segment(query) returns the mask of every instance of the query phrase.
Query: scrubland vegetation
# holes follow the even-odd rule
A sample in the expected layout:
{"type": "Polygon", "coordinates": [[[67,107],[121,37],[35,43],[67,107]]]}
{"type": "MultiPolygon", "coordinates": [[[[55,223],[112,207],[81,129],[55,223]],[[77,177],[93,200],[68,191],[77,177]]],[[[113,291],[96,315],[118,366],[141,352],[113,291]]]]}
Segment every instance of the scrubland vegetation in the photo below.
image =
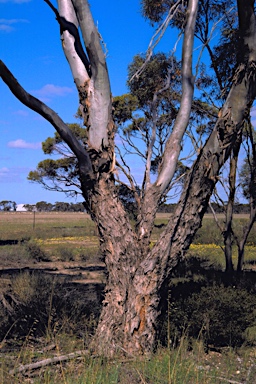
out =
{"type": "MultiPolygon", "coordinates": [[[[114,360],[106,360],[90,354],[88,345],[95,328],[100,311],[105,278],[104,265],[99,254],[97,234],[94,225],[86,214],[56,213],[32,213],[1,213],[0,218],[0,296],[1,301],[0,308],[0,383],[18,383],[22,382],[39,383],[146,383],[150,384],[215,383],[254,383],[256,376],[255,356],[256,352],[256,282],[254,269],[256,262],[256,234],[253,228],[246,248],[244,273],[228,275],[223,272],[225,263],[219,231],[211,218],[207,216],[183,262],[175,269],[163,296],[163,316],[160,321],[158,344],[155,354],[149,358],[128,356],[125,360],[121,357],[114,360]],[[36,369],[30,364],[47,361],[46,359],[53,359],[50,364],[40,363],[36,369]],[[71,354],[76,352],[76,358],[71,354]]],[[[152,247],[167,219],[159,216],[152,238],[152,247]]],[[[246,216],[236,216],[236,229],[246,220],[246,216]]]]}

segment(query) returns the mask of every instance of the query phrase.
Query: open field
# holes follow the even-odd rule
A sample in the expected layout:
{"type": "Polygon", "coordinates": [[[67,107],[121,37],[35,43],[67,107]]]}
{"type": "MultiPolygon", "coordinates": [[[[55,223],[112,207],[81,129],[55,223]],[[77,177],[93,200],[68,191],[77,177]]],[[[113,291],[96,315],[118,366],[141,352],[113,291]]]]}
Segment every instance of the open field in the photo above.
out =
{"type": "Polygon", "coordinates": [[[16,212],[0,214],[0,272],[27,269],[44,271],[49,274],[59,275],[68,277],[74,281],[82,283],[102,283],[105,279],[103,271],[105,266],[100,260],[98,250],[98,240],[94,225],[87,214],[79,213],[42,213],[16,212]]]}
{"type": "MultiPolygon", "coordinates": [[[[91,264],[100,262],[97,232],[94,224],[86,213],[52,212],[38,212],[34,213],[28,212],[0,212],[0,269],[14,266],[16,262],[18,268],[23,264],[34,263],[41,256],[36,254],[36,250],[30,249],[30,255],[26,254],[24,245],[29,242],[37,244],[45,255],[41,257],[41,263],[45,261],[58,262],[65,262],[76,263],[85,262],[91,264]]],[[[195,237],[194,242],[189,251],[188,255],[197,256],[204,258],[208,258],[210,262],[215,263],[220,269],[224,268],[223,241],[222,237],[211,215],[207,213],[203,221],[203,225],[195,237]]],[[[254,269],[254,263],[256,266],[256,230],[254,227],[249,237],[245,255],[246,269],[254,269]]],[[[235,215],[235,222],[237,233],[241,233],[248,216],[244,214],[235,215]]],[[[157,214],[156,224],[166,224],[170,214],[162,213],[157,214]]],[[[152,245],[156,242],[159,235],[163,229],[156,227],[152,235],[152,245]]],[[[236,262],[236,250],[234,246],[234,262],[236,262]]],[[[220,221],[224,218],[221,214],[217,216],[220,221]]]]}
{"type": "Polygon", "coordinates": [[[35,212],[37,213],[29,212],[0,212],[0,239],[3,240],[11,239],[20,240],[24,237],[28,237],[30,236],[43,238],[45,235],[46,239],[50,235],[50,231],[55,234],[59,234],[64,236],[70,231],[74,235],[92,235],[94,230],[94,226],[87,214],[83,213],[74,213],[52,212],[47,213],[43,212],[35,212]]]}

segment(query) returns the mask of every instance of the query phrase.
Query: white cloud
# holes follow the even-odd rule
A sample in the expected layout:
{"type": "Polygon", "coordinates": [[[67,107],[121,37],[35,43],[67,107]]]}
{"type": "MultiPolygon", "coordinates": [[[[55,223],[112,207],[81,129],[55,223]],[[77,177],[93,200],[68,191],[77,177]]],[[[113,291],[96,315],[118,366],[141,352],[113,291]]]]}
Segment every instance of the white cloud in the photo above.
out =
{"type": "Polygon", "coordinates": [[[32,93],[39,97],[41,100],[46,101],[50,101],[52,97],[57,97],[61,96],[62,97],[67,95],[73,92],[73,89],[69,87],[63,87],[52,84],[47,84],[38,90],[34,90],[30,92],[32,93]]]}
{"type": "MultiPolygon", "coordinates": [[[[0,19],[0,24],[9,24],[24,23],[28,23],[28,20],[24,19],[0,19]]],[[[0,1],[1,3],[1,0],[0,1]]]]}
{"type": "Polygon", "coordinates": [[[0,31],[6,32],[9,33],[15,30],[14,29],[14,28],[9,25],[0,24],[0,31]]]}
{"type": "Polygon", "coordinates": [[[10,125],[10,121],[4,120],[0,120],[0,125],[10,125]]]}
{"type": "MultiPolygon", "coordinates": [[[[0,183],[7,182],[11,182],[15,180],[17,181],[16,177],[19,176],[17,172],[12,172],[14,171],[8,168],[4,167],[2,168],[0,168],[0,183]]],[[[20,178],[19,179],[20,181],[20,178]]]]}
{"type": "Polygon", "coordinates": [[[23,181],[21,175],[24,174],[28,174],[29,170],[29,168],[16,167],[6,168],[8,167],[4,167],[0,168],[0,183],[10,183],[8,182],[15,183],[20,183],[23,181]]]}
{"type": "Polygon", "coordinates": [[[25,140],[21,139],[16,139],[18,140],[8,142],[8,144],[7,144],[9,148],[29,149],[41,149],[41,142],[33,143],[26,142],[25,140]]]}
{"type": "Polygon", "coordinates": [[[254,106],[251,110],[251,114],[250,112],[251,116],[252,117],[256,117],[256,109],[254,106]]]}
{"type": "MultiPolygon", "coordinates": [[[[12,25],[19,23],[28,23],[29,21],[25,19],[0,19],[0,31],[6,32],[9,33],[15,30],[15,29],[12,25]]],[[[0,0],[0,4],[1,2],[1,0],[0,0]]]]}
{"type": "Polygon", "coordinates": [[[0,168],[0,175],[3,175],[9,172],[9,169],[6,167],[2,167],[4,168],[0,168]]]}
{"type": "Polygon", "coordinates": [[[32,0],[0,0],[0,3],[5,3],[9,2],[19,4],[30,2],[32,0]]]}
{"type": "Polygon", "coordinates": [[[13,113],[13,114],[21,116],[26,117],[29,115],[28,111],[22,110],[18,110],[14,112],[13,113]]]}

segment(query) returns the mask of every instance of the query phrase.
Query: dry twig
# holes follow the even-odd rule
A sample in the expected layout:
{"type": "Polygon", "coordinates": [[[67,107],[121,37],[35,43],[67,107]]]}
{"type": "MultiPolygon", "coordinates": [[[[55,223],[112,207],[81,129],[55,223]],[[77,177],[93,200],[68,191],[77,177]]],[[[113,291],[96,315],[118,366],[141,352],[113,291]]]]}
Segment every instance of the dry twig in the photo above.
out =
{"type": "Polygon", "coordinates": [[[25,372],[26,371],[44,367],[49,365],[56,364],[60,363],[60,362],[69,360],[89,354],[89,351],[85,350],[80,350],[82,351],[78,351],[64,355],[58,356],[51,358],[46,359],[29,364],[23,365],[21,365],[9,371],[9,374],[13,375],[17,373],[25,372]]]}

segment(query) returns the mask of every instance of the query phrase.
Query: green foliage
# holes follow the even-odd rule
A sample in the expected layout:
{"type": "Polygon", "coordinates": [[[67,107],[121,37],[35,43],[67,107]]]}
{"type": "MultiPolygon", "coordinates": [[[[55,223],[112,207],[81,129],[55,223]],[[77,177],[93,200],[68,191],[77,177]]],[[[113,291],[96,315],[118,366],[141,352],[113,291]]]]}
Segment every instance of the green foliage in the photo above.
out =
{"type": "Polygon", "coordinates": [[[160,22],[166,13],[175,2],[176,1],[170,0],[141,0],[142,10],[142,12],[143,16],[153,22],[160,22]]]}
{"type": "MultiPolygon", "coordinates": [[[[181,83],[181,63],[177,61],[173,55],[169,55],[162,53],[158,53],[151,56],[144,67],[146,60],[146,56],[141,54],[135,55],[132,62],[128,68],[128,81],[127,85],[132,96],[137,98],[137,109],[131,107],[129,114],[126,110],[124,115],[128,117],[127,121],[122,121],[122,130],[124,139],[135,152],[146,159],[148,149],[152,143],[150,138],[155,137],[153,154],[151,158],[151,172],[156,174],[161,166],[163,153],[167,139],[172,129],[179,110],[182,90],[181,83]],[[137,150],[137,142],[138,138],[142,141],[144,146],[143,150],[137,150]],[[136,74],[143,66],[143,70],[138,77],[136,74]]],[[[211,131],[216,120],[218,112],[216,106],[212,106],[212,102],[208,101],[206,97],[208,89],[212,87],[212,80],[207,73],[206,66],[200,65],[200,73],[196,82],[197,89],[200,91],[200,97],[194,99],[193,103],[189,129],[194,130],[194,124],[198,127],[197,133],[201,136],[207,132],[211,131]]],[[[176,177],[180,171],[177,169],[176,177]]]]}
{"type": "Polygon", "coordinates": [[[248,344],[252,345],[256,345],[256,325],[254,321],[254,324],[246,328],[246,329],[243,336],[244,336],[244,338],[247,342],[248,344]]]}
{"type": "MultiPolygon", "coordinates": [[[[234,0],[229,0],[224,2],[220,0],[199,1],[197,20],[196,21],[195,35],[206,47],[211,59],[211,67],[214,72],[214,77],[211,78],[211,89],[206,92],[206,88],[210,86],[205,83],[206,78],[210,79],[210,77],[199,75],[196,81],[196,86],[201,89],[205,87],[202,92],[201,101],[204,97],[210,105],[213,98],[224,98],[229,90],[233,73],[239,58],[239,40],[237,24],[236,3],[234,0]],[[210,25],[216,25],[218,22],[221,29],[220,37],[215,46],[212,46],[212,42],[210,36],[210,25]]],[[[150,0],[141,0],[142,9],[142,13],[144,17],[150,20],[152,24],[162,22],[172,6],[178,2],[175,0],[160,0],[156,1],[150,0]]],[[[187,18],[187,7],[188,1],[184,1],[176,9],[174,16],[170,22],[171,26],[183,31],[185,27],[187,18]]]]}
{"type": "MultiPolygon", "coordinates": [[[[42,144],[43,153],[53,155],[51,154],[56,154],[60,153],[60,145],[63,145],[62,150],[67,149],[62,138],[61,137],[57,132],[55,132],[54,137],[48,137],[42,144]]],[[[68,124],[68,126],[71,131],[82,144],[86,145],[87,136],[87,132],[85,128],[76,123],[72,123],[74,124],[68,124]]]]}
{"type": "Polygon", "coordinates": [[[51,159],[47,159],[39,162],[35,171],[30,171],[28,178],[30,181],[41,184],[45,189],[64,192],[68,195],[72,196],[78,193],[80,182],[78,176],[77,160],[71,156],[70,157],[66,157],[55,160],[51,159]]]}
{"type": "MultiPolygon", "coordinates": [[[[130,215],[131,219],[136,219],[137,215],[138,209],[135,197],[135,195],[134,191],[130,189],[125,185],[122,184],[118,186],[118,193],[121,201],[126,211],[130,215]]],[[[136,189],[136,192],[139,196],[140,194],[140,189],[138,186],[136,189]]]]}
{"type": "Polygon", "coordinates": [[[214,59],[211,68],[215,67],[218,74],[219,80],[221,82],[223,90],[222,93],[222,98],[226,97],[230,88],[232,76],[237,63],[237,58],[238,54],[237,49],[239,38],[238,33],[237,26],[235,26],[229,31],[227,26],[225,26],[222,32],[221,40],[219,45],[214,48],[214,59]]]}
{"type": "MultiPolygon", "coordinates": [[[[45,154],[52,155],[57,155],[61,157],[57,159],[46,159],[38,163],[36,170],[30,172],[28,176],[28,180],[41,184],[45,189],[56,191],[63,192],[70,196],[73,196],[79,193],[80,185],[78,174],[78,167],[77,160],[58,133],[56,131],[54,137],[48,137],[42,144],[42,148],[45,154]]],[[[87,130],[78,124],[74,123],[75,124],[68,124],[69,128],[79,141],[84,145],[86,145],[87,135],[87,130]]]]}
{"type": "Polygon", "coordinates": [[[123,94],[125,95],[115,97],[113,100],[113,113],[114,121],[115,121],[117,125],[121,125],[123,123],[132,119],[133,112],[137,110],[138,108],[138,102],[137,97],[130,94],[123,94]]]}
{"type": "Polygon", "coordinates": [[[253,169],[253,158],[251,157],[249,158],[245,158],[242,165],[241,169],[239,173],[239,179],[242,190],[243,195],[248,201],[252,195],[255,195],[255,189],[256,187],[252,180],[252,177],[255,171],[253,169]]]}
{"type": "Polygon", "coordinates": [[[201,335],[207,345],[222,346],[229,346],[233,347],[242,345],[245,340],[244,335],[245,330],[255,322],[255,311],[256,301],[255,294],[250,294],[245,290],[232,287],[227,287],[214,285],[213,287],[203,287],[200,293],[195,293],[182,304],[186,307],[187,326],[189,335],[196,338],[201,335]]]}
{"type": "Polygon", "coordinates": [[[29,212],[35,211],[35,205],[33,204],[24,204],[24,208],[29,212]]]}
{"type": "Polygon", "coordinates": [[[73,249],[70,248],[66,246],[60,246],[62,247],[58,247],[59,259],[62,261],[74,261],[74,254],[73,249]]]}
{"type": "MultiPolygon", "coordinates": [[[[132,95],[136,96],[138,100],[140,109],[144,107],[152,102],[154,94],[162,89],[166,83],[166,79],[170,76],[170,87],[168,87],[163,95],[161,95],[161,102],[163,105],[167,103],[169,107],[174,107],[175,99],[177,103],[178,94],[175,95],[174,91],[180,93],[181,89],[180,83],[181,77],[181,72],[180,65],[173,56],[167,55],[163,53],[154,54],[138,78],[134,77],[132,81],[128,80],[127,84],[130,90],[132,95]]],[[[135,55],[132,62],[128,68],[128,79],[131,79],[132,77],[145,62],[145,55],[135,55]]],[[[169,108],[168,114],[172,112],[172,108],[169,108]]]]}
{"type": "MultiPolygon", "coordinates": [[[[192,343],[193,339],[202,340],[207,348],[230,347],[239,347],[246,343],[250,345],[255,343],[255,331],[256,302],[254,282],[254,276],[249,274],[243,277],[234,275],[230,276],[223,272],[219,272],[206,264],[207,254],[204,259],[198,258],[190,258],[182,263],[173,272],[173,276],[170,282],[170,295],[167,313],[168,318],[170,341],[171,345],[176,345],[185,334],[192,343]]],[[[167,329],[163,333],[167,335],[167,329]]],[[[167,320],[165,322],[167,328],[167,320]]]]}
{"type": "Polygon", "coordinates": [[[40,201],[35,204],[36,211],[40,212],[43,211],[47,212],[52,210],[53,206],[51,203],[47,203],[46,201],[40,201]]]}

